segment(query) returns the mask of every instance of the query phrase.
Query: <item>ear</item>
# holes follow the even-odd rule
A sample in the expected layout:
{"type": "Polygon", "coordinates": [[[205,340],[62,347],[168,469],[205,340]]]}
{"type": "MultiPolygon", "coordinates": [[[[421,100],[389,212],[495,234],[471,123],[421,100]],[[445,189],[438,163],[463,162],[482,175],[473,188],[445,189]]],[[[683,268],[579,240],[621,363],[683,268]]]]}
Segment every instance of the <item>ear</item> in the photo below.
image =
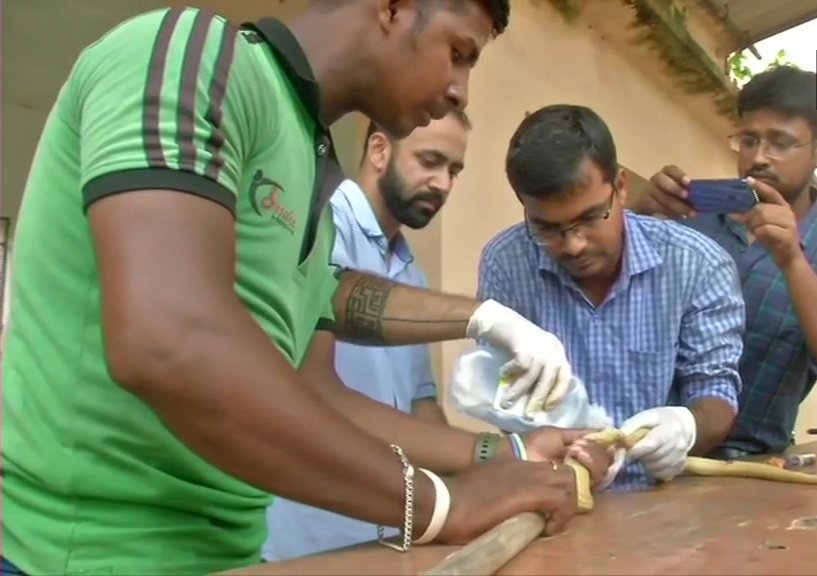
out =
{"type": "Polygon", "coordinates": [[[417,2],[404,0],[376,0],[375,5],[377,14],[378,23],[382,31],[387,32],[393,27],[400,16],[402,11],[413,6],[417,2]]]}
{"type": "Polygon", "coordinates": [[[393,149],[392,145],[388,138],[381,132],[375,131],[370,137],[367,144],[367,161],[378,173],[382,173],[386,168],[390,160],[393,149]]]}
{"type": "Polygon", "coordinates": [[[629,176],[627,170],[623,168],[620,168],[615,180],[615,184],[617,188],[619,197],[622,205],[626,206],[626,202],[628,194],[629,184],[629,176]]]}

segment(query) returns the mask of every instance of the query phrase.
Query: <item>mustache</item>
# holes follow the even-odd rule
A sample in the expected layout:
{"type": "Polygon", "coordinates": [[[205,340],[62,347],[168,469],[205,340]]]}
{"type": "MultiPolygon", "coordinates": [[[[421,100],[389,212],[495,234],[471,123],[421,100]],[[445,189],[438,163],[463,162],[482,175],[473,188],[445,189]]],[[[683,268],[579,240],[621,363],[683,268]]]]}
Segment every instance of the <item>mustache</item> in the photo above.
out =
{"type": "Polygon", "coordinates": [[[441,192],[429,191],[416,193],[411,199],[411,203],[415,203],[423,201],[429,202],[441,207],[444,202],[444,197],[441,192]]]}
{"type": "Polygon", "coordinates": [[[753,178],[773,181],[777,182],[778,178],[774,173],[763,170],[750,170],[746,175],[753,178]]]}
{"type": "Polygon", "coordinates": [[[597,257],[601,256],[605,253],[601,251],[586,251],[576,256],[570,256],[564,255],[557,258],[557,261],[562,264],[569,265],[573,263],[585,260],[589,258],[597,257]]]}

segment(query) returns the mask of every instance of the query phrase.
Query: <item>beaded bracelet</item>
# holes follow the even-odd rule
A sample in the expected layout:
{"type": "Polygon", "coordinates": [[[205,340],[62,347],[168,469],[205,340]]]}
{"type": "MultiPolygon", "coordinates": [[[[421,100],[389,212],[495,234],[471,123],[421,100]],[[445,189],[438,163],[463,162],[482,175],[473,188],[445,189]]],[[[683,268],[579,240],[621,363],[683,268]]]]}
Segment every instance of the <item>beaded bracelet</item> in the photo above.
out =
{"type": "Polygon", "coordinates": [[[391,449],[397,454],[401,461],[405,488],[404,513],[404,524],[402,532],[403,540],[402,546],[385,540],[385,530],[383,526],[378,525],[377,530],[379,543],[395,550],[402,552],[407,552],[411,547],[412,543],[413,521],[413,514],[414,508],[413,504],[414,478],[415,469],[410,463],[399,446],[391,444],[391,449]]]}

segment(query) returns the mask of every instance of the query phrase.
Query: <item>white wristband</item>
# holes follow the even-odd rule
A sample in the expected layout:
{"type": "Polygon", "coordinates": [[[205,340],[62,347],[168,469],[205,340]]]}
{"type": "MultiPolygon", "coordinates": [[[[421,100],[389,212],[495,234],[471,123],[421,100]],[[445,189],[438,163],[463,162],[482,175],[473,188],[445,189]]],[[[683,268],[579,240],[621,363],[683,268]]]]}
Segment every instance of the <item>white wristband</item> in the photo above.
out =
{"type": "Polygon", "coordinates": [[[450,493],[445,483],[434,473],[422,468],[419,468],[433,483],[435,490],[435,502],[432,517],[425,531],[414,543],[420,545],[430,543],[438,536],[446,521],[449,513],[451,501],[450,493]]]}

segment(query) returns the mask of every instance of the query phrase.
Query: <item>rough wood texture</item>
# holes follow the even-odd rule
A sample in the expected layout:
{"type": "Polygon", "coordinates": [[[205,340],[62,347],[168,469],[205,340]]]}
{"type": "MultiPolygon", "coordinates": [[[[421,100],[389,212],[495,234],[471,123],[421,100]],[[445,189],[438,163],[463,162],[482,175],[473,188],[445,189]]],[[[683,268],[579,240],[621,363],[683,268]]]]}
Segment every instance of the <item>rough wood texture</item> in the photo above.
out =
{"type": "MultiPolygon", "coordinates": [[[[696,574],[719,575],[812,575],[816,573],[813,552],[817,536],[817,489],[812,486],[733,478],[680,478],[665,486],[639,493],[605,493],[598,496],[593,513],[574,519],[567,532],[555,538],[536,540],[496,573],[502,575],[681,575],[696,574]]],[[[430,569],[460,548],[448,546],[421,546],[404,555],[376,545],[367,545],[345,551],[291,561],[257,566],[231,572],[231,576],[310,575],[382,575],[415,576],[430,569]]],[[[797,452],[817,452],[817,441],[798,447],[797,452]]],[[[803,471],[817,474],[817,465],[803,471]]]]}
{"type": "Polygon", "coordinates": [[[499,568],[515,557],[545,530],[545,520],[542,515],[535,513],[523,513],[511,518],[459,549],[436,565],[422,572],[421,576],[491,576],[499,568]]]}

